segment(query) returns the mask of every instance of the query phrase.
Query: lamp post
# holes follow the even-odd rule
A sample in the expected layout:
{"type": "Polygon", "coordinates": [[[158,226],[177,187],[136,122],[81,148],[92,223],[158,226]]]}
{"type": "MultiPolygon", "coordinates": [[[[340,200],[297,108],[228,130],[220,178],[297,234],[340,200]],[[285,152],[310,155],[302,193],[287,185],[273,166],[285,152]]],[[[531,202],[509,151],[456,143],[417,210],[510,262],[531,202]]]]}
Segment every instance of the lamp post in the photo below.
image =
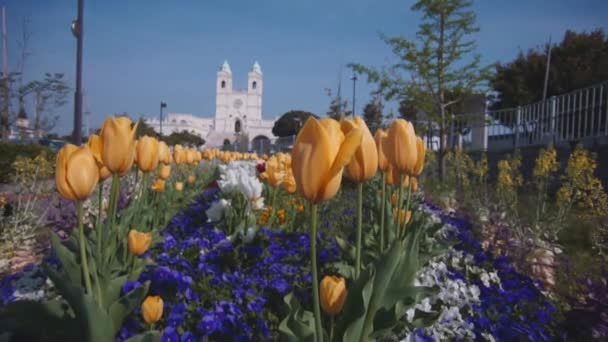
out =
{"type": "Polygon", "coordinates": [[[297,128],[293,136],[292,137],[292,150],[295,143],[296,137],[299,132],[299,131],[301,127],[301,118],[297,117],[293,119],[298,123],[297,128]]]}
{"type": "Polygon", "coordinates": [[[353,118],[355,115],[355,98],[356,84],[357,78],[356,74],[352,74],[354,75],[351,78],[351,79],[353,82],[353,97],[352,104],[353,102],[352,108],[352,112],[353,118]]]}
{"type": "Polygon", "coordinates": [[[166,108],[167,106],[167,104],[165,102],[161,101],[160,104],[160,136],[162,136],[162,131],[163,113],[163,108],[166,108]]]}
{"type": "Polygon", "coordinates": [[[84,0],[78,0],[78,15],[77,19],[73,20],[71,26],[71,30],[77,41],[76,68],[76,87],[74,97],[74,118],[73,141],[75,145],[81,145],[82,135],[82,62],[84,26],[83,14],[84,6],[84,0]]]}

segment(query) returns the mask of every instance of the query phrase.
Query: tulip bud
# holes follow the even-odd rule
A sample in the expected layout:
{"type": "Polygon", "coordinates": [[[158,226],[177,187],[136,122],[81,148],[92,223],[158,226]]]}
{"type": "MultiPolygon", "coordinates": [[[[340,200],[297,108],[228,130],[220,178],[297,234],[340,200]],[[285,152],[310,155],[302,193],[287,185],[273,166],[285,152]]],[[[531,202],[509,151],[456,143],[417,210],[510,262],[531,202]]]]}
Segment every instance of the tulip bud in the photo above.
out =
{"type": "Polygon", "coordinates": [[[188,184],[194,184],[196,179],[197,178],[193,175],[189,175],[187,179],[188,184]]]}
{"type": "Polygon", "coordinates": [[[397,171],[410,175],[414,175],[414,173],[417,161],[417,145],[415,132],[411,123],[403,119],[398,119],[393,121],[388,131],[386,140],[384,140],[384,148],[387,158],[391,164],[395,167],[397,171]]]}
{"type": "Polygon", "coordinates": [[[389,166],[389,162],[386,157],[384,150],[384,141],[388,135],[384,129],[378,128],[375,133],[374,138],[376,145],[378,157],[378,169],[381,171],[386,172],[389,166]]]}
{"type": "Polygon", "coordinates": [[[184,183],[182,182],[176,182],[175,185],[175,189],[177,192],[181,192],[183,191],[184,183]]]}
{"type": "Polygon", "coordinates": [[[341,186],[341,177],[345,165],[349,163],[361,142],[363,132],[358,128],[354,128],[346,135],[341,131],[339,122],[329,118],[324,118],[320,120],[310,117],[300,131],[298,135],[292,151],[292,169],[298,192],[305,198],[313,203],[318,203],[333,198],[341,186]]]}
{"type": "Polygon", "coordinates": [[[171,164],[172,159],[171,152],[167,144],[163,141],[159,141],[158,147],[158,151],[159,161],[165,164],[171,164]]]}
{"type": "Polygon", "coordinates": [[[399,173],[393,165],[389,163],[389,165],[386,171],[385,176],[385,180],[386,184],[390,185],[394,185],[398,183],[399,179],[399,173]]]}
{"type": "Polygon", "coordinates": [[[395,193],[394,192],[391,196],[391,205],[394,207],[398,206],[397,205],[398,199],[398,195],[395,193]]]}
{"type": "Polygon", "coordinates": [[[322,309],[329,315],[333,316],[338,314],[342,309],[344,305],[347,294],[346,283],[344,278],[333,276],[325,276],[320,283],[319,295],[322,309]]]}
{"type": "Polygon", "coordinates": [[[137,128],[137,124],[132,128],[130,119],[126,117],[109,117],[103,124],[101,129],[100,136],[103,142],[103,146],[102,157],[104,165],[108,168],[111,173],[122,175],[126,174],[131,168],[133,164],[135,156],[135,132],[137,128]]]}
{"type": "Polygon", "coordinates": [[[158,165],[159,161],[159,143],[157,139],[152,137],[146,136],[142,136],[138,141],[136,148],[136,155],[137,163],[141,171],[146,172],[150,172],[156,169],[158,165]]]}
{"type": "Polygon", "coordinates": [[[67,144],[57,153],[55,178],[57,189],[62,196],[69,200],[78,200],[82,201],[88,198],[90,194],[94,191],[99,179],[99,170],[95,159],[88,146],[82,146],[78,147],[71,144],[67,144]]]}
{"type": "Polygon", "coordinates": [[[152,233],[144,233],[133,229],[128,232],[128,246],[130,253],[136,256],[139,256],[145,253],[148,249],[151,243],[152,239],[152,233]]]}
{"type": "Polygon", "coordinates": [[[152,187],[151,187],[154,192],[164,192],[165,186],[165,182],[164,180],[159,178],[160,179],[155,179],[155,180],[152,185],[152,187]]]}
{"type": "Polygon", "coordinates": [[[363,120],[359,116],[351,120],[343,119],[341,122],[341,128],[345,135],[355,128],[359,128],[362,132],[362,138],[361,143],[355,152],[352,158],[345,168],[347,177],[356,182],[364,182],[374,177],[378,168],[378,153],[374,138],[363,120]]]}
{"type": "Polygon", "coordinates": [[[163,180],[167,180],[169,178],[171,170],[171,167],[172,166],[163,164],[164,165],[161,165],[159,172],[159,177],[163,179],[163,180]]]}
{"type": "Polygon", "coordinates": [[[163,306],[164,304],[162,298],[159,296],[148,296],[144,301],[141,308],[143,319],[149,324],[153,324],[160,320],[162,316],[163,312],[163,306]]]}
{"type": "Polygon", "coordinates": [[[104,180],[108,178],[111,174],[107,167],[103,164],[102,155],[103,147],[103,143],[100,136],[95,134],[90,135],[87,144],[93,155],[97,164],[98,168],[99,168],[100,180],[104,180]]]}
{"type": "Polygon", "coordinates": [[[421,174],[424,167],[425,157],[426,151],[426,147],[423,141],[420,137],[417,137],[417,161],[412,176],[418,177],[421,174]]]}
{"type": "Polygon", "coordinates": [[[396,207],[393,211],[393,213],[395,217],[395,221],[399,220],[398,221],[401,225],[409,223],[409,222],[411,218],[412,212],[408,210],[407,212],[405,209],[403,209],[399,210],[398,216],[397,214],[397,210],[396,207]]]}

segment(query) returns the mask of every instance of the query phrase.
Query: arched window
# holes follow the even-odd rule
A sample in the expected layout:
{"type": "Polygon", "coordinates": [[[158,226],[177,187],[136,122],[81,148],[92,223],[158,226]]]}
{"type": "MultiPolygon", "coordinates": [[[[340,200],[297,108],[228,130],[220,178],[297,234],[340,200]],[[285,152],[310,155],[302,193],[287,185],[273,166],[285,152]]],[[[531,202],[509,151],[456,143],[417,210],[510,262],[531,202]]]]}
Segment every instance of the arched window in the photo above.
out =
{"type": "Polygon", "coordinates": [[[240,133],[241,131],[241,122],[238,118],[235,122],[235,133],[240,133]]]}
{"type": "Polygon", "coordinates": [[[256,89],[257,85],[257,83],[258,82],[254,81],[252,83],[252,89],[256,89]]]}
{"type": "Polygon", "coordinates": [[[223,79],[221,82],[221,88],[225,88],[226,84],[226,83],[223,79]]]}

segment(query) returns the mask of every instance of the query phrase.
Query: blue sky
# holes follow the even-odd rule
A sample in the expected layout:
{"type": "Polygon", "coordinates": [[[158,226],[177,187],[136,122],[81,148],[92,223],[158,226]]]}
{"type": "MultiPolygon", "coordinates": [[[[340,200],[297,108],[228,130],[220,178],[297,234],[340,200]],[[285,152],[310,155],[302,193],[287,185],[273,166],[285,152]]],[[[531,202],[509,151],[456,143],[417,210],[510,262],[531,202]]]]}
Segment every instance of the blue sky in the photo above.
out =
{"type": "MultiPolygon", "coordinates": [[[[213,116],[215,108],[215,80],[218,67],[227,58],[233,70],[235,87],[245,88],[247,73],[256,59],[261,64],[264,74],[264,118],[274,118],[291,109],[300,109],[322,114],[326,112],[329,100],[323,89],[336,86],[340,67],[352,61],[379,67],[391,60],[391,51],[379,38],[379,32],[413,38],[421,15],[409,10],[414,0],[318,0],[296,1],[274,0],[246,1],[192,0],[85,0],[84,86],[86,110],[92,111],[90,127],[98,127],[108,114],[126,112],[135,116],[158,116],[159,100],[168,102],[168,112],[187,112],[206,117],[213,116]]],[[[561,40],[566,29],[589,30],[600,27],[608,31],[608,1],[604,0],[476,0],[474,6],[481,31],[475,37],[484,64],[511,60],[520,50],[542,45],[551,34],[555,40],[561,40]]],[[[22,19],[29,16],[31,36],[28,49],[31,55],[26,61],[25,74],[28,79],[40,78],[45,72],[63,72],[73,88],[75,71],[75,40],[69,30],[70,21],[76,16],[77,0],[5,0],[0,2],[7,9],[9,40],[9,65],[15,69],[20,52],[17,42],[20,36],[22,19]]],[[[73,114],[72,93],[69,103],[59,111],[61,118],[56,130],[62,133],[71,132],[73,114]]],[[[357,85],[357,113],[368,100],[371,87],[360,81],[357,85]]],[[[352,85],[348,71],[343,70],[344,95],[351,99],[352,85]]]]}

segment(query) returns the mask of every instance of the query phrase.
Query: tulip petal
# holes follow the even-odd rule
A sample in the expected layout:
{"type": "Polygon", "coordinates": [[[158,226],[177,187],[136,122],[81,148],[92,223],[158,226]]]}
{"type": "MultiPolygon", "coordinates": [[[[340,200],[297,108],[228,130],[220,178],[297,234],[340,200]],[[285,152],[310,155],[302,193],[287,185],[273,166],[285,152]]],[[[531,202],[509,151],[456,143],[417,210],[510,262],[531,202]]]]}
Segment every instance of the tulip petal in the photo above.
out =
{"type": "Polygon", "coordinates": [[[344,140],[340,146],[337,156],[335,158],[330,170],[329,175],[331,177],[335,175],[343,169],[345,165],[350,162],[357,149],[361,143],[363,133],[361,129],[357,128],[354,128],[346,135],[344,140]]]}
{"type": "Polygon", "coordinates": [[[85,200],[93,191],[99,180],[99,172],[97,164],[91,152],[87,146],[82,146],[69,156],[66,173],[68,184],[76,196],[80,200],[85,200]]]}
{"type": "Polygon", "coordinates": [[[56,184],[57,189],[61,195],[65,198],[69,200],[77,200],[76,195],[67,182],[67,166],[70,155],[74,153],[78,148],[76,145],[70,144],[66,144],[58,153],[56,159],[56,168],[55,172],[56,184]]]}

